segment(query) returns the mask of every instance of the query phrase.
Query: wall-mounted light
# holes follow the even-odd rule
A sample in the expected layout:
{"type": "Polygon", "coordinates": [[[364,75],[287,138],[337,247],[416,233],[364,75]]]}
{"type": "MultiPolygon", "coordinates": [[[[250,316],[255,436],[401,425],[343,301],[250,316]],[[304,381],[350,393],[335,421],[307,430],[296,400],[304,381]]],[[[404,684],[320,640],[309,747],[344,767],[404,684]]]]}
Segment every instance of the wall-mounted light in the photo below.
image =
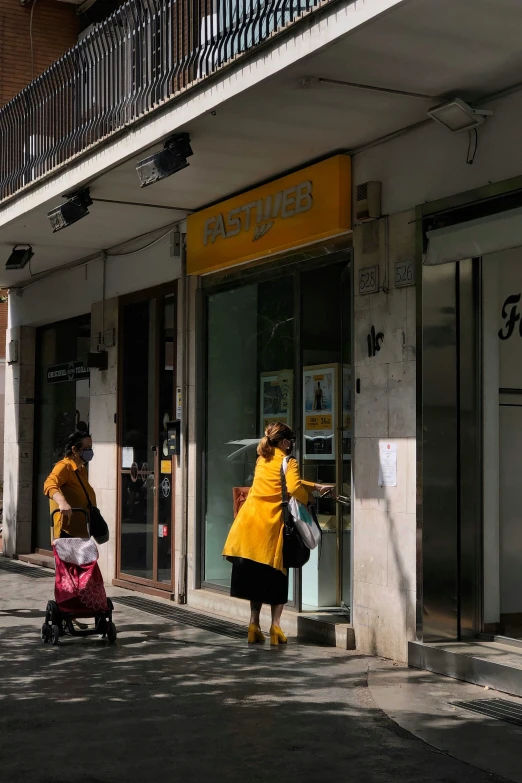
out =
{"type": "Polygon", "coordinates": [[[145,187],[170,176],[188,166],[187,158],[194,154],[190,145],[190,137],[188,133],[179,133],[166,141],[162,150],[142,160],[136,165],[136,169],[141,187],[145,187]]]}
{"type": "Polygon", "coordinates": [[[31,245],[14,246],[11,254],[6,263],[5,270],[21,270],[29,263],[34,254],[31,245]]]}
{"type": "Polygon", "coordinates": [[[90,196],[89,188],[85,188],[75,193],[66,196],[67,201],[52,210],[48,212],[48,217],[54,233],[63,229],[71,225],[89,214],[88,208],[93,202],[90,196]]]}
{"type": "Polygon", "coordinates": [[[427,112],[428,116],[452,132],[456,133],[473,130],[484,122],[484,118],[493,114],[492,110],[475,109],[459,98],[455,98],[452,100],[434,107],[427,112]]]}

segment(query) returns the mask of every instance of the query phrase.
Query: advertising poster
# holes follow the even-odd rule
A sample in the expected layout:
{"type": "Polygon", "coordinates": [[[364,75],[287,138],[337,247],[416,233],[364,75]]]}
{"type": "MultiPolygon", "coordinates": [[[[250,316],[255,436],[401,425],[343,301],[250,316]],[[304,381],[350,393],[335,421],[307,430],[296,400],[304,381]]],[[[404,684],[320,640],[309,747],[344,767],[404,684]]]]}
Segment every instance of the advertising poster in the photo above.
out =
{"type": "Polygon", "coordinates": [[[304,459],[323,460],[330,460],[335,458],[335,445],[337,374],[337,365],[325,365],[305,368],[303,372],[304,447],[303,454],[304,459]]]}
{"type": "Polygon", "coordinates": [[[265,429],[268,424],[281,421],[291,427],[292,423],[293,391],[293,370],[282,370],[282,371],[270,373],[262,373],[260,379],[261,388],[260,389],[261,408],[260,435],[264,434],[265,429]]]}
{"type": "Polygon", "coordinates": [[[342,396],[343,402],[342,417],[342,423],[343,433],[342,431],[343,444],[342,448],[344,460],[351,460],[352,414],[352,385],[351,366],[347,365],[343,365],[343,381],[342,396]]]}

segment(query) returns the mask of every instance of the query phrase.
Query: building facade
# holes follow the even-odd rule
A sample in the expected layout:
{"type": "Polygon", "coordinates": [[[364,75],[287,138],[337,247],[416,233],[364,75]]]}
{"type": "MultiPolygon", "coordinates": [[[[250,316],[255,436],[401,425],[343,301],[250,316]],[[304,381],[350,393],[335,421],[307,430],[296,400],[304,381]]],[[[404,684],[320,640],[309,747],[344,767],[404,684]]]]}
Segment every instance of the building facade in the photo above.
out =
{"type": "MultiPolygon", "coordinates": [[[[49,519],[41,486],[69,431],[82,422],[92,432],[96,454],[89,474],[112,539],[100,552],[105,580],[212,612],[246,619],[248,607],[228,597],[230,569],[220,552],[233,518],[233,496],[251,483],[257,442],[267,422],[284,418],[297,432],[296,454],[307,479],[336,483],[341,500],[320,500],[323,551],[292,577],[288,628],[365,652],[441,669],[435,658],[441,644],[519,634],[517,461],[521,316],[518,264],[520,171],[516,155],[521,96],[515,77],[520,54],[514,30],[522,12],[513,1],[490,27],[490,3],[374,1],[310,5],[282,19],[274,5],[231,22],[205,6],[188,4],[189,36],[173,2],[122,4],[63,58],[64,74],[96,46],[101,53],[88,91],[72,80],[59,96],[49,73],[29,93],[35,109],[23,127],[28,139],[40,117],[47,132],[32,146],[15,142],[16,155],[0,160],[0,241],[7,257],[15,245],[31,246],[31,266],[0,275],[10,293],[6,385],[4,552],[10,556],[47,556],[49,519]],[[187,133],[192,153],[149,187],[141,188],[135,168],[187,133]],[[90,202],[81,219],[52,234],[46,214],[87,189],[90,202]],[[452,132],[426,112],[452,97],[468,124],[452,132]],[[54,138],[38,96],[44,90],[60,105],[81,106],[81,112],[54,114],[54,138]],[[477,56],[478,40],[488,40],[488,61],[477,56]]],[[[9,135],[17,97],[0,112],[0,125],[9,135]]]]}

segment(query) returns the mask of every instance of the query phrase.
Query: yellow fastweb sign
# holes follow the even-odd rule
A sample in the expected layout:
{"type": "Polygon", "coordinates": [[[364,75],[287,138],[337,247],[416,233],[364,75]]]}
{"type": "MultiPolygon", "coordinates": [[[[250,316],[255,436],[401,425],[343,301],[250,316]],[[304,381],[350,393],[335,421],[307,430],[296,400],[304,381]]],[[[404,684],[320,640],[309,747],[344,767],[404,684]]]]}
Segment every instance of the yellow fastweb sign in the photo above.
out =
{"type": "Polygon", "coordinates": [[[192,215],[187,219],[187,270],[189,274],[198,275],[246,262],[351,231],[351,162],[348,156],[338,155],[192,215]]]}

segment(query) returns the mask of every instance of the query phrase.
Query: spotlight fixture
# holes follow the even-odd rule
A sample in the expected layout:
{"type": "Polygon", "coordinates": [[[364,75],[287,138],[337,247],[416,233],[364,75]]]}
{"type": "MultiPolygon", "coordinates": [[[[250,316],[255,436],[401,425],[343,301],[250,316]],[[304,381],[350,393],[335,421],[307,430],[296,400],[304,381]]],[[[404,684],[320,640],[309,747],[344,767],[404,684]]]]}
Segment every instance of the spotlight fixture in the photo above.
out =
{"type": "Polygon", "coordinates": [[[484,122],[484,118],[493,114],[492,110],[475,109],[459,98],[455,98],[452,100],[434,107],[427,112],[428,116],[452,132],[455,133],[472,130],[484,122]]]}
{"type": "Polygon", "coordinates": [[[162,150],[142,160],[136,165],[136,169],[141,187],[145,187],[170,176],[188,166],[187,158],[194,154],[190,145],[190,137],[188,133],[179,133],[166,141],[162,150]]]}
{"type": "Polygon", "coordinates": [[[19,246],[21,245],[15,245],[5,267],[6,270],[22,270],[29,262],[34,254],[31,246],[29,245],[19,246]]]}
{"type": "Polygon", "coordinates": [[[66,202],[48,212],[48,217],[54,233],[63,229],[71,225],[89,214],[88,208],[93,202],[90,196],[89,188],[85,188],[75,193],[65,196],[66,202]]]}

